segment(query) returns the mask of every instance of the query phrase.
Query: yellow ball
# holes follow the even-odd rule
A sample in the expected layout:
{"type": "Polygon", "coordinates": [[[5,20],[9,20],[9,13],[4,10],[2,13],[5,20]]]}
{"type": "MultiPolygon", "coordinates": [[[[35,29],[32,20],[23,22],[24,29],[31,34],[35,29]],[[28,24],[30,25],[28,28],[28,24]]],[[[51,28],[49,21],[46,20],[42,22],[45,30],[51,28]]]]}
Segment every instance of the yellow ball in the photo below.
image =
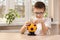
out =
{"type": "Polygon", "coordinates": [[[27,30],[30,32],[35,32],[37,28],[35,24],[31,23],[32,24],[28,25],[27,30]]]}

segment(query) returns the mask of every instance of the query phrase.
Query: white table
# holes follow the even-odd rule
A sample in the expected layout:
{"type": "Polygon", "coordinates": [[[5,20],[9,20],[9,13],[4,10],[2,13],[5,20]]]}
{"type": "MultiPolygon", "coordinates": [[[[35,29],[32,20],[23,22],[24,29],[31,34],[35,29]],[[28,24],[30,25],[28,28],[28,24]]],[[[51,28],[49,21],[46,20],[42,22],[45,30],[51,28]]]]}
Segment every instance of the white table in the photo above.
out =
{"type": "Polygon", "coordinates": [[[44,36],[30,36],[23,34],[23,35],[19,33],[0,33],[0,40],[60,40],[60,35],[56,35],[44,36]]]}

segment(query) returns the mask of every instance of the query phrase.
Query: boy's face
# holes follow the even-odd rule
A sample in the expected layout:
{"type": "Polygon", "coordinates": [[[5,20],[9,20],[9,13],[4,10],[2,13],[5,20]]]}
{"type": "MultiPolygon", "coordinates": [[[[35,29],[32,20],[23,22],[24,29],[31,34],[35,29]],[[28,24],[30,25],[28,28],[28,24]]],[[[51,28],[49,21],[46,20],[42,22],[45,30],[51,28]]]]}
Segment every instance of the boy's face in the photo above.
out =
{"type": "Polygon", "coordinates": [[[33,11],[36,15],[36,17],[41,18],[43,17],[44,13],[44,9],[43,8],[39,9],[40,8],[34,8],[33,11]]]}

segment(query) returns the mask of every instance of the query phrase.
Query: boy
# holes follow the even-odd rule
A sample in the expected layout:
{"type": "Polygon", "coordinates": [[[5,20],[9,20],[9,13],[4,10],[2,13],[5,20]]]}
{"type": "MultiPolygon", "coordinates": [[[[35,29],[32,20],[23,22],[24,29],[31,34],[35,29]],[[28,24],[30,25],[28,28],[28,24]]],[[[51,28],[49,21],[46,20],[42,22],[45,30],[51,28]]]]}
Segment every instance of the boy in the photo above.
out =
{"type": "Polygon", "coordinates": [[[31,20],[26,23],[25,24],[20,30],[21,33],[24,33],[26,31],[27,27],[27,25],[31,23],[31,22],[35,24],[36,24],[37,28],[36,32],[34,33],[38,35],[39,34],[46,35],[48,30],[50,27],[50,22],[51,22],[49,18],[44,18],[44,16],[43,16],[46,9],[45,4],[42,2],[36,2],[34,6],[33,13],[34,11],[35,16],[30,19],[31,20]]]}

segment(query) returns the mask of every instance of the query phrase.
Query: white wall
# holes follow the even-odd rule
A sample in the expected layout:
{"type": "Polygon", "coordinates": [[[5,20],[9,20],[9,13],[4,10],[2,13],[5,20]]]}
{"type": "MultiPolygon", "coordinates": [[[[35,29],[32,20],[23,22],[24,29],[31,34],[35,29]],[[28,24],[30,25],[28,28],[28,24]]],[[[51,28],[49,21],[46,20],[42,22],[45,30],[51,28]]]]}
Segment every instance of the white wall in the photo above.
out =
{"type": "Polygon", "coordinates": [[[52,18],[54,18],[54,0],[48,0],[48,16],[52,18]]]}
{"type": "Polygon", "coordinates": [[[54,18],[57,19],[58,23],[60,20],[59,21],[60,18],[60,8],[59,10],[60,6],[59,7],[60,3],[60,0],[54,0],[54,18]]]}
{"type": "Polygon", "coordinates": [[[54,18],[58,20],[56,21],[59,21],[59,0],[54,0],[54,18]]]}
{"type": "Polygon", "coordinates": [[[60,8],[59,4],[60,6],[60,0],[49,0],[49,2],[47,3],[49,3],[48,7],[49,11],[48,9],[49,13],[49,17],[54,18],[54,20],[58,21],[59,23],[60,16],[59,18],[60,11],[59,7],[60,8]]]}

